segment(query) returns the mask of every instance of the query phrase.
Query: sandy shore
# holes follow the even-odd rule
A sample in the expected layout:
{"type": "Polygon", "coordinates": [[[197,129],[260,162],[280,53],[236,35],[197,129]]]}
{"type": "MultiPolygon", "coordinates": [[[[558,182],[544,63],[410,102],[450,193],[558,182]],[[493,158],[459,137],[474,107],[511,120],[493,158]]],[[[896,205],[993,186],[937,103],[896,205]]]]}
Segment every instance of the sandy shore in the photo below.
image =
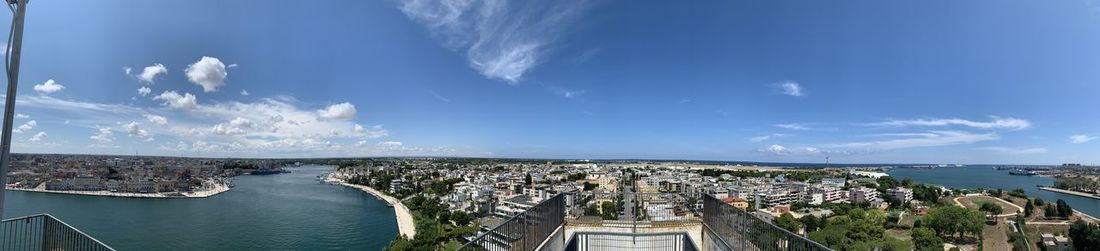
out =
{"type": "Polygon", "coordinates": [[[397,221],[400,235],[410,239],[414,238],[416,233],[415,226],[415,222],[411,211],[398,199],[385,194],[370,187],[347,183],[342,179],[334,177],[335,176],[331,174],[325,176],[324,181],[328,183],[338,184],[349,187],[356,188],[369,193],[385,201],[394,208],[395,214],[397,221]]]}
{"type": "Polygon", "coordinates": [[[48,190],[40,187],[38,188],[22,188],[8,187],[7,190],[31,192],[66,194],[76,195],[99,196],[135,198],[204,198],[213,196],[231,190],[226,184],[215,184],[213,189],[204,191],[160,193],[128,193],[104,191],[70,191],[48,190]]]}

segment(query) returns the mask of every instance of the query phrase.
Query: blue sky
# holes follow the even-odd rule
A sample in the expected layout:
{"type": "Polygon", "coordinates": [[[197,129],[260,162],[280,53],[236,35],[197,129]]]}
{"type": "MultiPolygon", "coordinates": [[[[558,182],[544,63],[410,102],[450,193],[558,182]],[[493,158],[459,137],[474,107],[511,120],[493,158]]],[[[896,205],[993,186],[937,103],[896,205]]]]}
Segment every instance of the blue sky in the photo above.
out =
{"type": "Polygon", "coordinates": [[[270,1],[79,1],[35,0],[28,10],[14,152],[124,154],[229,157],[443,156],[566,158],[632,158],[820,162],[827,156],[834,162],[1005,163],[1099,163],[1100,79],[1100,5],[1090,1],[734,1],[559,1],[431,0],[274,2],[270,1]]]}

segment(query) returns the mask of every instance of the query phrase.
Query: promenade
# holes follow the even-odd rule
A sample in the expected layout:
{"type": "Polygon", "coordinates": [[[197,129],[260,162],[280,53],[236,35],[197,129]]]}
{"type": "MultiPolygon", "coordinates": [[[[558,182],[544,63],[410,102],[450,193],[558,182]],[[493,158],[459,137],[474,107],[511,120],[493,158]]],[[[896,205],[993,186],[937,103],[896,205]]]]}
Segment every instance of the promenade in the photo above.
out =
{"type": "Polygon", "coordinates": [[[61,194],[96,196],[118,197],[129,198],[207,198],[231,190],[226,184],[215,183],[211,189],[207,190],[187,192],[142,193],[133,193],[102,191],[78,191],[56,190],[48,190],[41,186],[34,188],[25,188],[7,187],[6,189],[10,191],[18,191],[61,194]]]}
{"type": "Polygon", "coordinates": [[[1084,197],[1095,199],[1100,199],[1100,196],[1099,196],[1095,194],[1088,193],[1069,190],[1061,189],[1052,187],[1044,186],[1040,186],[1039,189],[1066,194],[1074,195],[1084,197]]]}
{"type": "Polygon", "coordinates": [[[369,193],[383,200],[388,204],[393,206],[397,220],[400,235],[410,239],[414,238],[416,233],[414,218],[410,210],[398,199],[376,190],[370,187],[366,186],[347,183],[344,179],[337,178],[332,174],[324,176],[324,181],[328,183],[334,183],[349,187],[355,188],[369,193]]]}

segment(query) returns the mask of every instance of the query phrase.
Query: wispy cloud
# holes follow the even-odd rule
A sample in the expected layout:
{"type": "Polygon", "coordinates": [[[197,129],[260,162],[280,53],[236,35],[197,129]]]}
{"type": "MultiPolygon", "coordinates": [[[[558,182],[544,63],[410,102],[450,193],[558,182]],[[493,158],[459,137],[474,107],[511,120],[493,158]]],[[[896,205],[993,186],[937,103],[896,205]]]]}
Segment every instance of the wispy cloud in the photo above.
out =
{"type": "Polygon", "coordinates": [[[787,134],[773,133],[773,134],[757,136],[749,138],[749,141],[754,142],[760,142],[775,138],[784,137],[790,136],[787,134]]]}
{"type": "Polygon", "coordinates": [[[1093,140],[1097,138],[1096,136],[1082,135],[1073,135],[1069,137],[1071,143],[1078,144],[1085,143],[1093,140]]]}
{"type": "Polygon", "coordinates": [[[977,149],[981,150],[993,152],[998,154],[1013,155],[1022,155],[1039,154],[1048,152],[1048,149],[1044,148],[1036,148],[1014,147],[985,147],[977,149]]]}
{"type": "Polygon", "coordinates": [[[891,120],[880,122],[863,124],[868,126],[891,127],[904,127],[911,126],[932,127],[955,126],[963,126],[982,129],[1006,129],[1017,130],[1030,128],[1032,126],[1030,122],[1026,120],[1014,118],[1003,118],[992,116],[990,121],[976,121],[956,118],[948,119],[933,118],[929,119],[897,120],[891,120]]]}
{"type": "Polygon", "coordinates": [[[588,2],[530,1],[523,2],[500,0],[402,0],[399,8],[412,20],[424,25],[448,47],[458,51],[464,51],[470,66],[488,78],[502,80],[514,84],[521,80],[525,74],[545,60],[550,48],[562,35],[566,28],[590,7],[588,2]]]}
{"type": "Polygon", "coordinates": [[[430,91],[430,93],[432,96],[434,98],[440,101],[445,102],[450,102],[451,100],[439,94],[434,91],[430,91]]]}
{"type": "Polygon", "coordinates": [[[968,144],[999,139],[998,135],[994,133],[974,133],[963,131],[930,131],[925,133],[897,134],[895,138],[873,141],[853,142],[827,145],[826,148],[833,148],[846,149],[850,151],[865,152],[871,152],[892,150],[908,148],[942,146],[968,144]]]}
{"type": "Polygon", "coordinates": [[[810,123],[787,123],[783,124],[779,124],[773,125],[780,128],[791,130],[808,131],[820,131],[835,130],[835,128],[830,128],[818,127],[814,124],[810,123]]]}
{"type": "Polygon", "coordinates": [[[806,96],[807,94],[799,83],[792,81],[784,81],[786,82],[776,83],[772,84],[779,92],[786,95],[793,96],[797,97],[806,96]]]}

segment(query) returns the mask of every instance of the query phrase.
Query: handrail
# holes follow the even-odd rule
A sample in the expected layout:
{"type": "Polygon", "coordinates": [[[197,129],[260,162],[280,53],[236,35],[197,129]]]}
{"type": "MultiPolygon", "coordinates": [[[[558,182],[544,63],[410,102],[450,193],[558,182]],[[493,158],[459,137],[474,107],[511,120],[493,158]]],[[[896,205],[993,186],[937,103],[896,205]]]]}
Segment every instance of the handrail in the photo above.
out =
{"type": "Polygon", "coordinates": [[[89,235],[49,214],[37,214],[13,218],[0,221],[0,250],[81,250],[104,251],[115,251],[111,247],[89,235]]]}

